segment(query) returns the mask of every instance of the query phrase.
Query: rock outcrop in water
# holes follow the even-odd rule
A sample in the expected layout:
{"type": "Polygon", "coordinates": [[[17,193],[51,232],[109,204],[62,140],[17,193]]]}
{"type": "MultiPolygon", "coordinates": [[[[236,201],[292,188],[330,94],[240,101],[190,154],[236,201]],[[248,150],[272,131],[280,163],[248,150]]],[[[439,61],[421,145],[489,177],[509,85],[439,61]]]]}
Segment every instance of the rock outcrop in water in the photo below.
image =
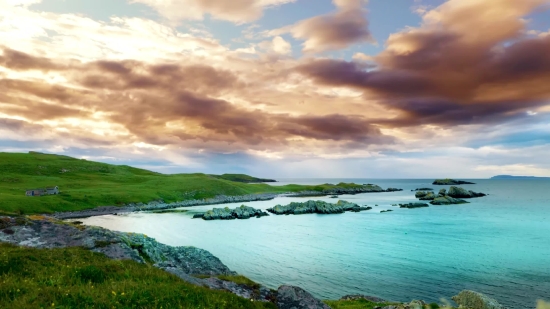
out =
{"type": "Polygon", "coordinates": [[[420,199],[421,200],[432,200],[436,198],[434,192],[417,191],[415,194],[415,197],[420,199]]]}
{"type": "Polygon", "coordinates": [[[436,185],[455,185],[472,184],[476,184],[471,182],[465,181],[463,181],[451,179],[446,178],[448,179],[437,179],[431,184],[436,185]]]}
{"type": "Polygon", "coordinates": [[[244,219],[248,219],[252,217],[261,218],[259,217],[268,216],[268,214],[259,209],[257,209],[243,205],[234,209],[229,209],[228,207],[222,208],[215,208],[206,212],[203,214],[197,214],[192,218],[201,218],[204,220],[223,220],[244,219]]]}
{"type": "Polygon", "coordinates": [[[457,295],[452,297],[453,302],[454,301],[462,307],[473,309],[506,309],[495,300],[483,294],[476,292],[468,290],[463,290],[457,295]]]}
{"type": "Polygon", "coordinates": [[[425,203],[409,203],[407,204],[399,204],[400,208],[405,208],[412,209],[416,208],[429,207],[429,205],[425,203]]]}
{"type": "Polygon", "coordinates": [[[278,215],[287,215],[291,214],[295,215],[304,214],[310,214],[314,213],[319,214],[335,214],[344,213],[345,211],[358,212],[373,209],[370,207],[363,207],[356,204],[340,200],[335,204],[322,201],[315,201],[311,200],[303,203],[293,202],[285,206],[279,205],[267,209],[268,212],[278,215]]]}
{"type": "Polygon", "coordinates": [[[470,203],[464,200],[455,198],[449,196],[445,196],[443,197],[438,197],[431,201],[430,204],[435,205],[446,205],[459,204],[463,204],[470,203]]]}
{"type": "Polygon", "coordinates": [[[410,191],[433,191],[433,189],[431,188],[417,188],[413,190],[410,191]]]}
{"type": "Polygon", "coordinates": [[[486,196],[486,194],[482,193],[478,193],[471,190],[467,190],[463,188],[452,186],[451,186],[448,191],[447,195],[456,198],[473,198],[486,196]]]}

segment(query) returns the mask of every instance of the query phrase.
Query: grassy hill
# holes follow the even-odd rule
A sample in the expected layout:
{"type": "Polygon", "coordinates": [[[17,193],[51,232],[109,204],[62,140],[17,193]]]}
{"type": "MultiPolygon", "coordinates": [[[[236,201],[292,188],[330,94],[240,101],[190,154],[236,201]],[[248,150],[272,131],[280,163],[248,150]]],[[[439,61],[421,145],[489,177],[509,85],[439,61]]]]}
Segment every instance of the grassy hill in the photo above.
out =
{"type": "MultiPolygon", "coordinates": [[[[0,153],[0,213],[11,214],[52,213],[58,211],[70,211],[87,209],[99,206],[115,206],[129,203],[148,202],[161,199],[167,202],[209,198],[218,195],[243,195],[257,193],[278,193],[308,190],[321,191],[335,186],[334,185],[304,186],[298,185],[272,186],[265,184],[250,184],[221,178],[217,176],[198,173],[194,174],[179,174],[167,175],[123,165],[113,165],[58,155],[32,153],[0,153]],[[57,195],[34,197],[25,196],[25,190],[30,189],[43,188],[50,186],[59,186],[61,193],[57,195]]],[[[353,184],[339,184],[339,186],[357,186],[353,184]]]]}
{"type": "Polygon", "coordinates": [[[0,243],[0,308],[204,308],[237,309],[252,308],[277,308],[271,303],[253,302],[230,293],[191,285],[168,273],[152,266],[127,260],[122,261],[112,260],[101,254],[92,252],[82,248],[50,249],[34,249],[9,245],[0,243]]]}

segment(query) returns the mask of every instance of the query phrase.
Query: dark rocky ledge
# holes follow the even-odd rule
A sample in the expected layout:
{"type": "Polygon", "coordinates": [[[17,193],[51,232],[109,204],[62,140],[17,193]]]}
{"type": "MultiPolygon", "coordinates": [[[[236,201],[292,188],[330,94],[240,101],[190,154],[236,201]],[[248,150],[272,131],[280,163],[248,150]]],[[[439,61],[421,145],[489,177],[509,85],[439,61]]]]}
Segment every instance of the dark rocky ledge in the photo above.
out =
{"type": "Polygon", "coordinates": [[[234,209],[224,208],[215,208],[206,212],[202,214],[197,214],[192,218],[201,218],[204,220],[225,220],[244,219],[248,219],[253,217],[260,218],[264,216],[269,216],[269,214],[259,209],[257,209],[243,205],[234,209]]]}
{"type": "Polygon", "coordinates": [[[373,209],[370,207],[363,207],[356,204],[340,200],[335,204],[322,201],[313,201],[311,200],[303,203],[293,202],[285,206],[279,205],[267,209],[268,212],[278,215],[287,215],[291,214],[295,215],[304,214],[310,214],[314,213],[319,214],[339,214],[348,211],[354,212],[358,212],[373,209]]]}

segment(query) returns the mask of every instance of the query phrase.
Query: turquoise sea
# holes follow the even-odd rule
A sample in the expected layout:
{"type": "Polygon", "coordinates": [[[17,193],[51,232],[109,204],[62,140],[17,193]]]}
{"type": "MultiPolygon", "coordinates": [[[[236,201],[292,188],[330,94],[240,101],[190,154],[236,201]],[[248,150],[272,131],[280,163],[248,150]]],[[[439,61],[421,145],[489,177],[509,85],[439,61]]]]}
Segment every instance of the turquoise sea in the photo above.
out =
{"type": "MultiPolygon", "coordinates": [[[[301,286],[319,298],[337,299],[346,294],[359,293],[397,301],[420,299],[430,302],[447,299],[464,289],[470,289],[490,295],[509,308],[534,308],[537,299],[550,300],[550,180],[535,179],[523,180],[469,180],[478,184],[461,186],[489,196],[470,200],[470,204],[411,209],[401,209],[390,204],[417,201],[411,189],[429,187],[439,190],[450,186],[431,186],[431,180],[345,179],[282,179],[277,185],[290,183],[309,184],[349,182],[378,184],[384,188],[391,187],[403,188],[403,192],[341,195],[339,199],[374,207],[371,211],[333,215],[270,216],[258,219],[223,221],[206,221],[190,218],[194,213],[203,212],[214,207],[235,207],[241,204],[231,204],[191,207],[189,213],[167,214],[134,213],[129,215],[96,217],[83,220],[85,224],[101,226],[114,230],[143,233],[169,245],[196,246],[210,251],[232,269],[272,288],[285,284],[301,286]],[[393,212],[379,213],[392,208],[393,212]]],[[[268,201],[244,203],[250,206],[264,209],[279,204],[312,199],[283,197],[268,201]]],[[[323,197],[314,199],[334,202],[338,200],[323,197]]]]}

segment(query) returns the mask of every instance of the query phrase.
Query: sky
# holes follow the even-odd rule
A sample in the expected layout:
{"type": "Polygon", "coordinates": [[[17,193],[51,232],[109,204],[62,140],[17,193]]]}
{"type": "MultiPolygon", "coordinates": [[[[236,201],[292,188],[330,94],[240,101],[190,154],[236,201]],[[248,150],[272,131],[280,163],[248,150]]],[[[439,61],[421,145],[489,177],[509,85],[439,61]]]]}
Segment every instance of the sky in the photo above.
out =
{"type": "Polygon", "coordinates": [[[437,177],[484,178],[501,174],[550,176],[550,0],[114,0],[0,0],[0,152],[42,151],[115,164],[125,164],[165,173],[242,173],[271,178],[429,178],[437,177]]]}

